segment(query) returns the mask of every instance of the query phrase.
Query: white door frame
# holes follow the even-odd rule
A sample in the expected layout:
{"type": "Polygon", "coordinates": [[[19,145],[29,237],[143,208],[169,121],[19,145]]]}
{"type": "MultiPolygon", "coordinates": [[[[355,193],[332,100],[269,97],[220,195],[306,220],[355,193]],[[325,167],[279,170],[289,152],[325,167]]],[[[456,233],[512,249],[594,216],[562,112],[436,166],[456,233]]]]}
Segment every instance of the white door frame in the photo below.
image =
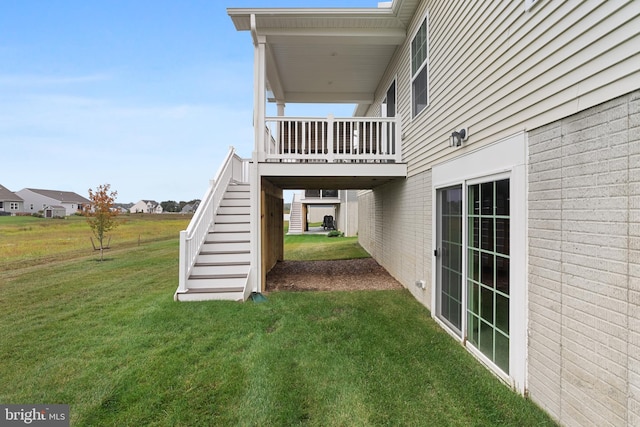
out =
{"type": "MultiPolygon", "coordinates": [[[[457,184],[463,184],[463,249],[463,271],[466,277],[467,266],[466,253],[467,241],[466,202],[467,186],[471,183],[508,177],[510,181],[510,236],[511,240],[510,273],[510,299],[509,328],[510,343],[508,376],[480,352],[466,343],[467,325],[466,306],[466,283],[463,287],[462,339],[437,317],[436,310],[432,310],[432,315],[437,322],[454,337],[464,343],[471,353],[490,368],[495,374],[509,383],[522,394],[526,391],[527,361],[528,287],[527,276],[527,184],[526,180],[527,156],[527,132],[521,132],[496,142],[437,165],[432,168],[432,200],[436,201],[437,190],[457,184]]],[[[437,228],[437,202],[432,203],[432,246],[436,248],[437,228]]],[[[437,286],[432,286],[431,307],[437,308],[437,286]]],[[[436,284],[436,259],[432,256],[432,283],[436,284]]]]}

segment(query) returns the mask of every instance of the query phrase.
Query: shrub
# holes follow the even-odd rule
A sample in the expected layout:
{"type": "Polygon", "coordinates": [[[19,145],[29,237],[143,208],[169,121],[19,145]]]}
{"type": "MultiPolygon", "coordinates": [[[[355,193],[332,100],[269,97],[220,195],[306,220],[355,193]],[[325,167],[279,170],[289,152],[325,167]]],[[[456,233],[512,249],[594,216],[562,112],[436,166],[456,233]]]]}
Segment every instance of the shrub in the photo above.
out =
{"type": "Polygon", "coordinates": [[[331,230],[327,235],[327,237],[344,237],[344,233],[338,230],[331,230]]]}

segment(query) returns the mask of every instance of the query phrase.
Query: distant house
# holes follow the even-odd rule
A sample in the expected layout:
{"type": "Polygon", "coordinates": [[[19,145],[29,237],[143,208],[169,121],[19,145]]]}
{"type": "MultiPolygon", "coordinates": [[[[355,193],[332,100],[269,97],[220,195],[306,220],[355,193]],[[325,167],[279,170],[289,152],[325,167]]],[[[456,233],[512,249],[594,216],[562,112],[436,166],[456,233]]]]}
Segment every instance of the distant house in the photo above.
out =
{"type": "Polygon", "coordinates": [[[29,188],[25,188],[15,193],[24,200],[24,208],[22,211],[26,213],[36,213],[40,211],[44,211],[47,207],[60,206],[65,208],[66,217],[82,211],[84,207],[90,205],[91,201],[84,197],[74,192],[66,191],[39,189],[29,188]]]}
{"type": "Polygon", "coordinates": [[[5,187],[0,184],[0,215],[8,213],[9,214],[14,214],[23,210],[24,200],[19,196],[5,187]]]}
{"type": "Polygon", "coordinates": [[[180,213],[184,213],[182,214],[189,213],[193,213],[197,210],[200,203],[200,201],[196,201],[193,203],[189,203],[184,206],[181,210],[180,213]]]}
{"type": "Polygon", "coordinates": [[[163,208],[158,202],[151,200],[141,200],[134,204],[130,209],[130,213],[154,213],[158,214],[163,212],[163,208]]]}

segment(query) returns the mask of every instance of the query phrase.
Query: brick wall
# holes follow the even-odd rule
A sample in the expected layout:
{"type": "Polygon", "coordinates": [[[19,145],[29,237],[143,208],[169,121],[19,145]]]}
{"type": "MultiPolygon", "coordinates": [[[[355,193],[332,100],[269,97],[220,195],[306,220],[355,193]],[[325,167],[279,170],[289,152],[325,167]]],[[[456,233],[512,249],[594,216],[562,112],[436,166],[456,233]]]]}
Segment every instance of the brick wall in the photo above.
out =
{"type": "Polygon", "coordinates": [[[379,187],[372,191],[360,194],[358,199],[359,207],[358,211],[359,237],[360,244],[384,267],[416,297],[421,303],[430,308],[431,302],[431,258],[432,254],[431,189],[431,171],[408,178],[403,181],[396,182],[379,187]],[[425,280],[427,285],[426,291],[415,287],[415,280],[425,280]]]}
{"type": "MultiPolygon", "coordinates": [[[[528,303],[529,307],[528,386],[530,397],[564,425],[640,425],[640,91],[630,94],[529,132],[528,205],[528,303]]],[[[431,171],[359,195],[359,239],[362,245],[423,304],[430,309],[432,245],[432,194],[431,171]],[[418,290],[413,283],[422,277],[427,281],[427,291],[418,290]]]]}
{"type": "Polygon", "coordinates": [[[640,102],[640,90],[529,132],[529,274],[529,391],[532,398],[565,425],[640,425],[640,102]]]}

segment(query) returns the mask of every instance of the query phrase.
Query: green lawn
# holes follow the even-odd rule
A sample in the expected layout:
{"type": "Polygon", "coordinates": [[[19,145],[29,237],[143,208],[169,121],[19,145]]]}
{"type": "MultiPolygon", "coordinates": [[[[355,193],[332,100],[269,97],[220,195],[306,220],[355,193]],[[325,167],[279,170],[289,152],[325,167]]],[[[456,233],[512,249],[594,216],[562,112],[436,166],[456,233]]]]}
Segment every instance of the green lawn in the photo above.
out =
{"type": "Polygon", "coordinates": [[[344,259],[367,258],[371,256],[359,245],[357,237],[328,237],[323,234],[302,234],[300,235],[287,235],[284,237],[285,247],[284,256],[285,260],[309,261],[312,260],[335,260],[344,259]]]}
{"type": "Polygon", "coordinates": [[[0,278],[0,403],[70,403],[72,426],[198,426],[223,425],[270,426],[308,425],[312,426],[423,425],[524,426],[553,425],[552,421],[529,401],[511,392],[430,319],[429,312],[405,291],[271,293],[264,303],[207,302],[178,304],[171,299],[177,285],[178,237],[110,251],[106,262],[97,262],[94,256],[35,263],[3,272],[0,278]]]}

